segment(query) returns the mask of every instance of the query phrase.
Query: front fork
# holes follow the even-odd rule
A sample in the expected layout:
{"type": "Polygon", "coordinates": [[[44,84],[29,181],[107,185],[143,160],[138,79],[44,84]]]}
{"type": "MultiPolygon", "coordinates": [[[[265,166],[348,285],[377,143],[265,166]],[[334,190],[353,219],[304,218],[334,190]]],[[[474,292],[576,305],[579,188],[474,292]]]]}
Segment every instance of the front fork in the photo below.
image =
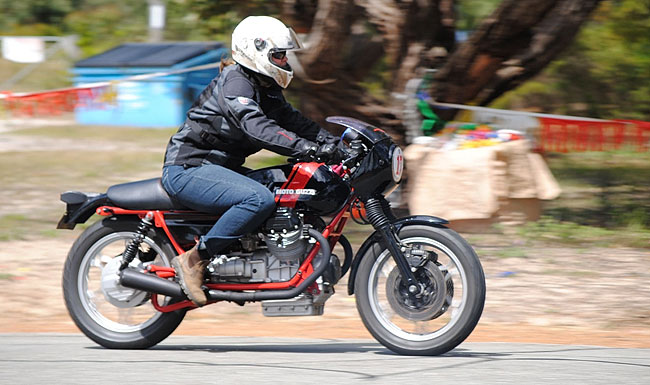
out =
{"type": "Polygon", "coordinates": [[[373,197],[366,200],[364,203],[367,219],[380,236],[380,243],[390,252],[400,271],[402,281],[408,289],[409,295],[414,296],[420,293],[422,289],[419,284],[409,263],[404,254],[405,248],[391,223],[395,218],[389,204],[384,197],[373,197]]]}

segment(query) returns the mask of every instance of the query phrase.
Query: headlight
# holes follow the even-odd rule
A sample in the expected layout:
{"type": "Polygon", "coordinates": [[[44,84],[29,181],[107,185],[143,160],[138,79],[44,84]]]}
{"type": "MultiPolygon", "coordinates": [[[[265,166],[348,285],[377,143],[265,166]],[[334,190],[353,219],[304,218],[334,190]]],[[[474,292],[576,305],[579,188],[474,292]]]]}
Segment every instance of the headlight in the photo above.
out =
{"type": "Polygon", "coordinates": [[[404,159],[402,149],[398,146],[394,146],[392,153],[392,177],[395,183],[399,183],[402,179],[404,164],[404,159]]]}

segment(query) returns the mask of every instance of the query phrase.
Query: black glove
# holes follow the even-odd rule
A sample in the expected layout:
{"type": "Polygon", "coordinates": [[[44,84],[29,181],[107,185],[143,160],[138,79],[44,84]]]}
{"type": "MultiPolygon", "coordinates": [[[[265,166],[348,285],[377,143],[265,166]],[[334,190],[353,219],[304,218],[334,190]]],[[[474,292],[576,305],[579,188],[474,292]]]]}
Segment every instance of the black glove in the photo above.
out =
{"type": "Polygon", "coordinates": [[[315,156],[324,162],[333,164],[340,163],[344,159],[346,154],[336,144],[332,143],[327,143],[329,144],[324,144],[318,147],[316,151],[315,156]]]}
{"type": "Polygon", "coordinates": [[[304,140],[304,142],[298,150],[298,156],[305,157],[305,156],[314,155],[316,152],[318,148],[318,144],[315,143],[310,141],[304,140]]]}
{"type": "Polygon", "coordinates": [[[334,135],[330,133],[325,130],[321,129],[321,132],[317,135],[316,139],[316,143],[320,144],[318,145],[333,143],[337,143],[340,141],[340,137],[334,135]]]}

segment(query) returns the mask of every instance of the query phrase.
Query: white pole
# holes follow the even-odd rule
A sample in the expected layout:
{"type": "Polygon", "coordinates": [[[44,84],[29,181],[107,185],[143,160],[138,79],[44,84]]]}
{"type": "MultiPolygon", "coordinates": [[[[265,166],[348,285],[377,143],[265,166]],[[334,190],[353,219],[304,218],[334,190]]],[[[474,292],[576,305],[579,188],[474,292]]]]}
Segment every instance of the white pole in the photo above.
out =
{"type": "Polygon", "coordinates": [[[160,0],[148,0],[149,6],[149,42],[159,42],[163,40],[163,33],[165,25],[165,15],[166,11],[165,4],[160,0]]]}

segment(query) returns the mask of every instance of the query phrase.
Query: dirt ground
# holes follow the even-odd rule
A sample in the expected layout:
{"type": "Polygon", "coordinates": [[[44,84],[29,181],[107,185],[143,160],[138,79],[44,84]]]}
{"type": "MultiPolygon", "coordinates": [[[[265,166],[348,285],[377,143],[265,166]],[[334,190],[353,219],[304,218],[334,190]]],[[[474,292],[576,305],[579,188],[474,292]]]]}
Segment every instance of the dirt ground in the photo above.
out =
{"type": "MultiPolygon", "coordinates": [[[[619,249],[528,248],[526,258],[499,258],[494,256],[501,238],[487,236],[475,246],[481,257],[487,280],[487,297],[485,309],[478,327],[470,337],[469,341],[486,341],[564,343],[624,347],[650,347],[650,255],[646,250],[619,249]]],[[[0,332],[78,332],[68,315],[62,298],[61,281],[62,268],[69,248],[73,242],[75,234],[70,233],[56,239],[3,242],[0,251],[0,332]]],[[[262,316],[259,304],[249,304],[243,307],[227,303],[220,303],[190,312],[175,334],[243,336],[268,336],[334,338],[371,338],[357,315],[354,297],[347,296],[345,279],[336,286],[337,292],[327,303],[322,317],[267,318],[262,316]]]]}
{"type": "MultiPolygon", "coordinates": [[[[484,268],[487,282],[487,301],[480,323],[468,341],[562,343],[624,347],[650,347],[650,252],[646,249],[579,247],[550,247],[546,245],[519,245],[516,240],[497,235],[471,236],[484,268]],[[520,258],[511,251],[526,249],[520,258]]],[[[68,251],[78,233],[61,230],[62,234],[52,238],[0,242],[0,332],[79,332],[67,313],[62,296],[61,279],[63,265],[68,251]]],[[[324,316],[318,317],[265,318],[258,303],[242,307],[234,304],[220,303],[190,312],[175,334],[240,336],[272,336],[328,338],[371,338],[358,317],[354,297],[348,296],[345,277],[336,287],[337,293],[326,303],[324,316]]],[[[0,151],[14,151],[21,146],[20,139],[0,132],[0,151]]],[[[54,142],[50,140],[42,143],[29,142],[32,150],[40,145],[51,149],[54,142]]],[[[81,144],[57,141],[56,146],[73,147],[81,144]]],[[[11,206],[12,201],[5,201],[2,205],[11,206]]]]}

